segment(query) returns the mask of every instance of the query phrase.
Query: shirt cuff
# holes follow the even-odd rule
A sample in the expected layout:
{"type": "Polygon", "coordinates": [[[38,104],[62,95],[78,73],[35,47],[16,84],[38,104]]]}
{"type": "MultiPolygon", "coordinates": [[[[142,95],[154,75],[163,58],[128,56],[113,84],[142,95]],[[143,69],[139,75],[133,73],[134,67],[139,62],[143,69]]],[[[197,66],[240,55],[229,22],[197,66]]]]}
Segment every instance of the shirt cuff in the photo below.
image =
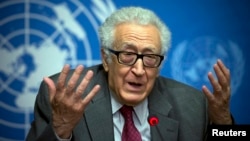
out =
{"type": "Polygon", "coordinates": [[[54,132],[56,137],[58,140],[59,141],[71,141],[72,137],[72,133],[68,139],[62,139],[55,133],[57,132],[54,132]]]}

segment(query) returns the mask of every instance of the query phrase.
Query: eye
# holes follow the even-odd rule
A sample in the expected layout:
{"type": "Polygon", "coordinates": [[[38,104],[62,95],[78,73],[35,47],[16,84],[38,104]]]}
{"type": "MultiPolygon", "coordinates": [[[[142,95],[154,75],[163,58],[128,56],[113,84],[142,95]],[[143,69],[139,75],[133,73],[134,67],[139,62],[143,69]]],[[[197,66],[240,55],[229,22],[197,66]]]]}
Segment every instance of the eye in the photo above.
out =
{"type": "Polygon", "coordinates": [[[126,56],[134,56],[136,54],[132,52],[123,52],[122,54],[126,56]]]}
{"type": "Polygon", "coordinates": [[[158,56],[151,54],[153,55],[147,55],[146,54],[145,59],[157,59],[158,57],[158,56]]]}
{"type": "Polygon", "coordinates": [[[133,62],[136,58],[136,54],[131,52],[121,52],[119,58],[121,62],[125,63],[129,63],[133,62]]]}

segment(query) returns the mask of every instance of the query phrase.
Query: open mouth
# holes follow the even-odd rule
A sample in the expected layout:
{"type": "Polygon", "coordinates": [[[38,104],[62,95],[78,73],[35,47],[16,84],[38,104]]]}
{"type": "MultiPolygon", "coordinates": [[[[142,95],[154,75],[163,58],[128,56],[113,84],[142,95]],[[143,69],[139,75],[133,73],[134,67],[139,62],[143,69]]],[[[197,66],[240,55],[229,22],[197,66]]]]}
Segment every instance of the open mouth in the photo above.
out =
{"type": "Polygon", "coordinates": [[[133,82],[129,82],[128,81],[129,85],[136,87],[139,87],[143,85],[140,83],[133,82]]]}

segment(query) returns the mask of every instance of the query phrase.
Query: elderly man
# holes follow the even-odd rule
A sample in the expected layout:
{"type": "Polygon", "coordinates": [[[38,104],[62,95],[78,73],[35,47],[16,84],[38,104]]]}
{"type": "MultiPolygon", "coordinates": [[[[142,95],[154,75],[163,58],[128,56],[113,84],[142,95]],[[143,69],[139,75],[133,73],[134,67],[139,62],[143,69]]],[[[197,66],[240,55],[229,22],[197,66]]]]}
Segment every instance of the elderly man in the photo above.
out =
{"type": "Polygon", "coordinates": [[[45,141],[56,140],[97,141],[151,141],[199,141],[206,140],[207,128],[208,124],[232,124],[232,120],[229,108],[230,92],[230,73],[221,60],[216,61],[214,68],[217,79],[210,73],[207,74],[213,88],[213,92],[209,91],[206,86],[202,87],[202,92],[179,82],[158,75],[165,55],[169,48],[171,36],[169,29],[162,22],[152,11],[138,7],[126,7],[118,10],[108,17],[101,27],[99,31],[101,43],[102,64],[87,68],[80,65],[71,71],[69,65],[65,65],[61,72],[50,77],[45,77],[38,93],[35,105],[35,118],[27,137],[27,141],[41,140],[45,141]]]}

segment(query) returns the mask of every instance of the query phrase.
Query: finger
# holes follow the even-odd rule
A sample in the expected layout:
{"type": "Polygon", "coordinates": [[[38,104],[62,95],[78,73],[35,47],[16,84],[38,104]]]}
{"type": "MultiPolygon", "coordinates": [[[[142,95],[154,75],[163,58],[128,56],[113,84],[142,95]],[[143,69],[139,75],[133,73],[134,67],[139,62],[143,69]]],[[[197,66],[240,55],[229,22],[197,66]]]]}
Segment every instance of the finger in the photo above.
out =
{"type": "Polygon", "coordinates": [[[90,102],[100,89],[100,85],[95,85],[95,86],[90,92],[83,100],[82,98],[82,106],[84,107],[90,102]]]}
{"type": "Polygon", "coordinates": [[[221,70],[224,75],[229,83],[230,83],[230,71],[223,63],[220,59],[217,61],[217,63],[221,70]]]}
{"type": "Polygon", "coordinates": [[[45,79],[43,79],[46,84],[47,85],[49,94],[50,102],[52,102],[52,100],[53,100],[56,93],[56,87],[53,81],[54,80],[49,79],[51,78],[45,77],[43,78],[45,79]]]}
{"type": "Polygon", "coordinates": [[[230,86],[230,76],[229,72],[227,68],[226,69],[224,65],[219,59],[217,63],[217,64],[214,65],[214,69],[217,77],[218,79],[218,81],[221,86],[223,91],[228,91],[228,90],[230,86]],[[224,71],[226,72],[223,72],[224,71]]]}
{"type": "Polygon", "coordinates": [[[220,85],[215,78],[214,78],[212,73],[210,71],[208,74],[208,78],[213,88],[214,93],[214,97],[215,96],[220,93],[221,93],[222,88],[221,87],[220,85]]]}
{"type": "Polygon", "coordinates": [[[215,64],[214,66],[214,70],[217,77],[219,83],[222,87],[223,90],[226,86],[227,88],[228,83],[226,78],[222,71],[218,65],[219,64],[215,64]]]}
{"type": "Polygon", "coordinates": [[[75,88],[79,78],[84,68],[83,65],[78,65],[80,66],[77,66],[73,74],[69,80],[67,84],[66,93],[68,96],[71,96],[73,91],[74,91],[75,88]]]}
{"type": "Polygon", "coordinates": [[[94,73],[92,72],[94,71],[89,70],[81,82],[76,91],[76,98],[82,97],[81,96],[85,90],[87,86],[92,78],[94,73]]]}
{"type": "Polygon", "coordinates": [[[214,100],[214,96],[208,88],[204,85],[202,87],[203,94],[204,93],[208,100],[209,101],[213,101],[214,100]]]}
{"type": "Polygon", "coordinates": [[[64,66],[61,72],[57,81],[57,83],[56,87],[57,91],[62,91],[64,88],[66,79],[68,74],[70,70],[70,66],[67,64],[65,65],[64,66]]]}

